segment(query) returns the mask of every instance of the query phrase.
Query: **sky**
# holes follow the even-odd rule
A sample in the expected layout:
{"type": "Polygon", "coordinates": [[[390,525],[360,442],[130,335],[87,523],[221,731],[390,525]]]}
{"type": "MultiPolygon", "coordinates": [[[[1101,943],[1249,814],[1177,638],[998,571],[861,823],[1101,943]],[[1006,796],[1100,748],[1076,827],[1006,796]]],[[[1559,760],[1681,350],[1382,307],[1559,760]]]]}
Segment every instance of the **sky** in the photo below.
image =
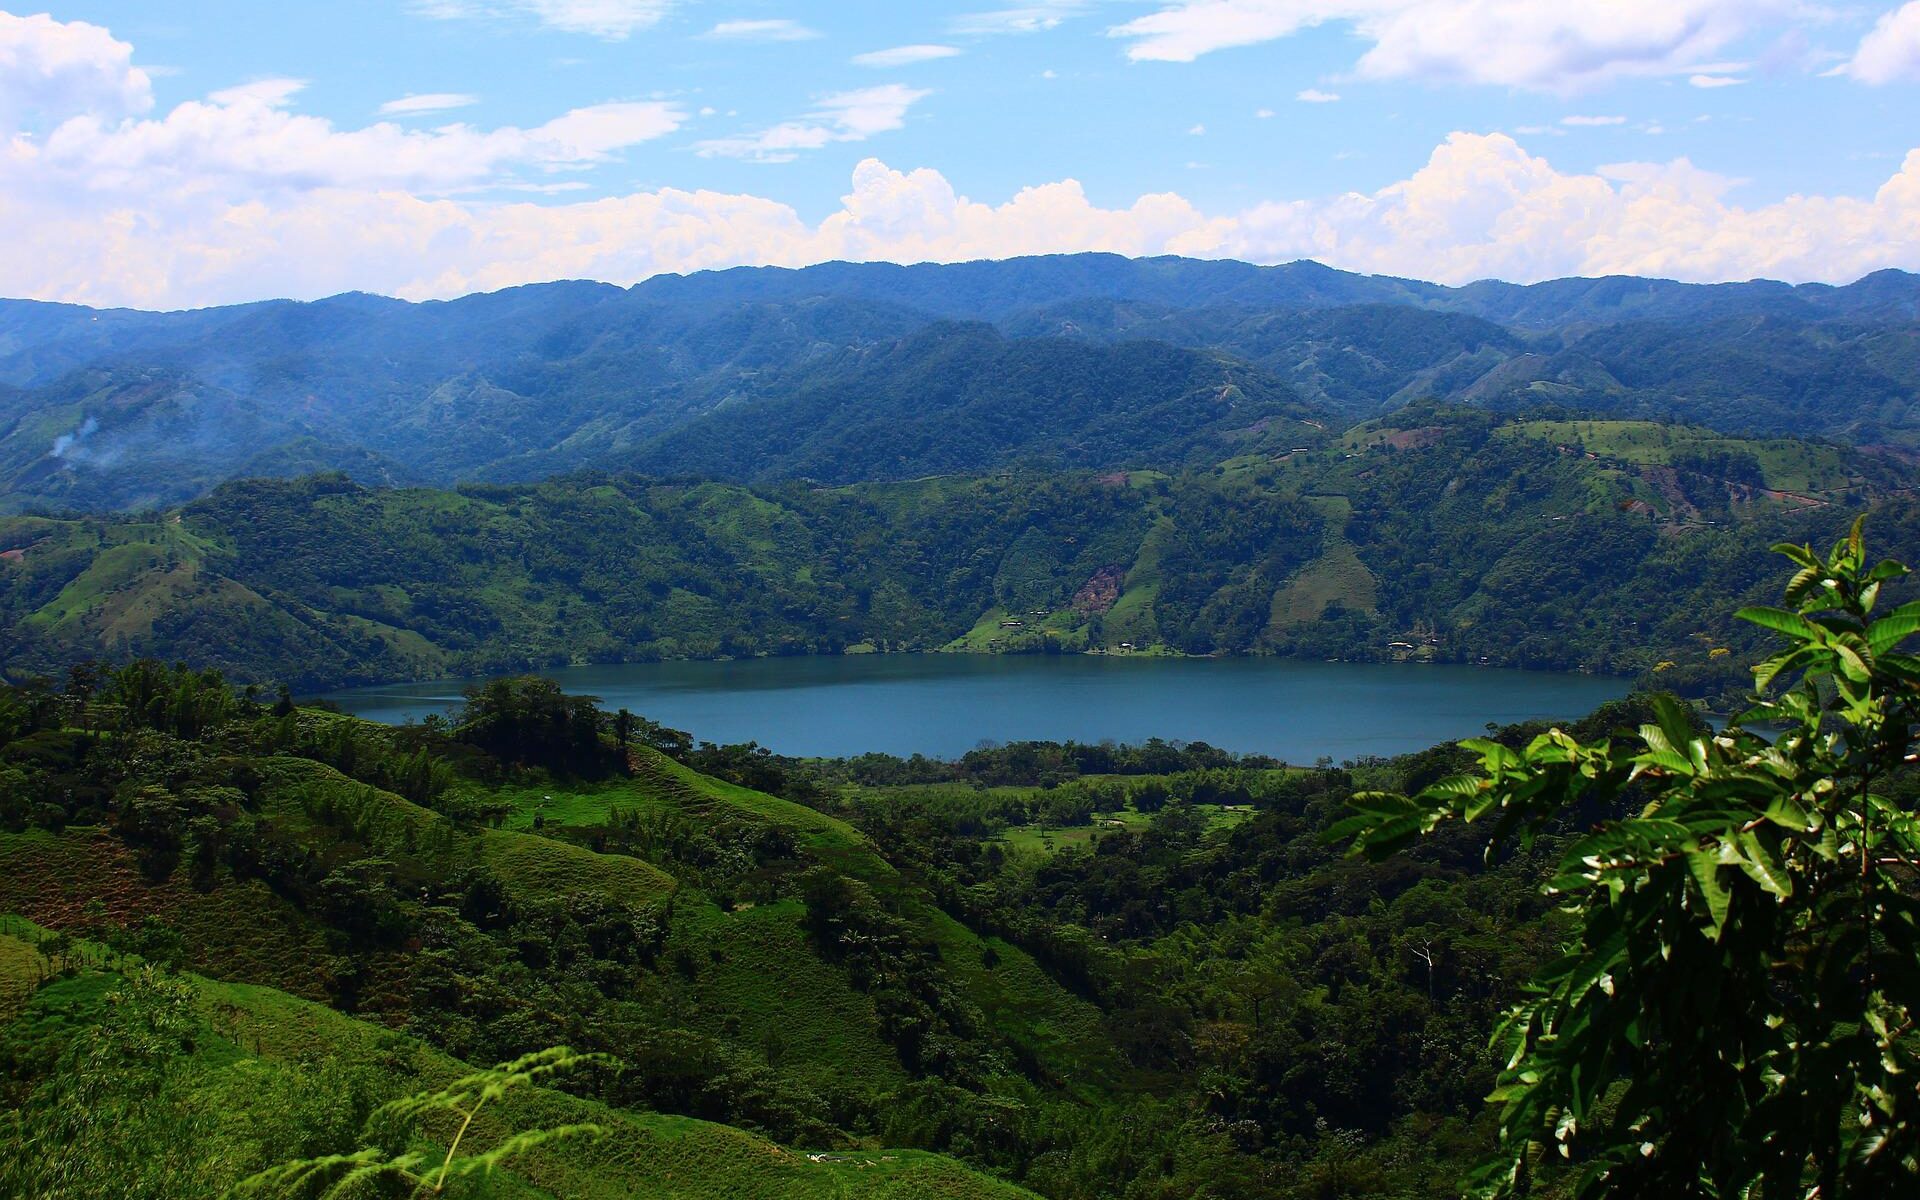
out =
{"type": "Polygon", "coordinates": [[[1886,266],[1920,271],[1920,3],[1815,4],[1791,0],[1034,0],[846,0],[284,0],[80,0],[0,12],[0,296],[171,309],[358,290],[425,300],[565,277],[629,284],[661,272],[831,260],[950,261],[1081,250],[1293,261],[1449,282],[1627,273],[1706,281],[1754,278],[1845,282],[1886,266]]]}

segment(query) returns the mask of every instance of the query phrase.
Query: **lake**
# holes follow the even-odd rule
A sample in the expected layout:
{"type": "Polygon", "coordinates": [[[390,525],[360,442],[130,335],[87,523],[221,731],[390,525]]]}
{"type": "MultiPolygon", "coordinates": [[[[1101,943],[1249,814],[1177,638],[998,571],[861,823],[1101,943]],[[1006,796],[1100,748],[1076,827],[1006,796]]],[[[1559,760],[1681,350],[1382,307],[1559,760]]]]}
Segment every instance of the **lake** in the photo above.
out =
{"type": "MultiPolygon", "coordinates": [[[[1152,737],[1203,742],[1234,751],[1266,753],[1296,763],[1402,753],[1484,732],[1485,724],[1580,716],[1628,691],[1627,681],[1603,677],[1452,666],[1348,664],[1257,658],[1038,657],[929,654],[777,658],[578,667],[546,672],[570,692],[596,695],[608,710],[623,707],[713,743],[756,741],[782,754],[843,757],[869,751],[954,758],[986,741],[1053,740],[1140,742],[1152,737]]],[[[457,708],[464,680],[347,689],[325,695],[347,711],[375,721],[398,723],[457,708]]]]}

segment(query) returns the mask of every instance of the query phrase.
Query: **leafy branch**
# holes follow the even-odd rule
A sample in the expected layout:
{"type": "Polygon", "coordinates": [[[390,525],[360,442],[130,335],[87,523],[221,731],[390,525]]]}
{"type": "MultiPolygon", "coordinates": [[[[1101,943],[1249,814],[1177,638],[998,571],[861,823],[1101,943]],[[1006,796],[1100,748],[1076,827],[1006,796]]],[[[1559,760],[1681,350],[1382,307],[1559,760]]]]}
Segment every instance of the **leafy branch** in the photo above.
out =
{"type": "Polygon", "coordinates": [[[326,1155],[283,1163],[244,1180],[237,1188],[239,1195],[314,1196],[318,1200],[339,1200],[368,1195],[398,1195],[412,1199],[445,1195],[452,1184],[486,1179],[504,1163],[538,1147],[573,1138],[595,1138],[606,1135],[605,1127],[583,1123],[521,1131],[502,1139],[481,1153],[461,1154],[476,1117],[489,1102],[496,1104],[510,1093],[579,1066],[609,1061],[602,1055],[577,1054],[565,1047],[554,1047],[461,1078],[439,1090],[418,1093],[389,1102],[371,1113],[362,1136],[373,1144],[350,1153],[326,1155]],[[459,1125],[442,1155],[417,1149],[389,1150],[395,1139],[378,1136],[383,1131],[399,1131],[408,1142],[420,1123],[436,1114],[449,1114],[459,1125]]]}
{"type": "Polygon", "coordinates": [[[1920,628],[1920,601],[1875,616],[1883,586],[1909,573],[1897,562],[1868,563],[1859,522],[1826,556],[1793,544],[1775,547],[1796,565],[1782,607],[1746,608],[1737,615],[1780,635],[1785,647],[1755,668],[1755,705],[1716,734],[1669,698],[1637,732],[1587,744],[1554,729],[1518,749],[1483,739],[1462,743],[1480,757],[1478,771],[1441,780],[1416,795],[1363,794],[1332,833],[1359,853],[1383,858],[1447,823],[1490,822],[1488,850],[1551,835],[1561,850],[1547,889],[1581,919],[1579,935],[1500,1022],[1492,1041],[1503,1065],[1490,1101],[1500,1109],[1500,1152],[1467,1183],[1473,1197],[1526,1196],[1543,1161],[1568,1164],[1578,1196],[1875,1198],[1914,1187],[1920,1167],[1920,821],[1885,789],[1907,762],[1920,709],[1920,660],[1900,649],[1920,628]],[[1611,814],[1575,832],[1574,812],[1611,814]]]}

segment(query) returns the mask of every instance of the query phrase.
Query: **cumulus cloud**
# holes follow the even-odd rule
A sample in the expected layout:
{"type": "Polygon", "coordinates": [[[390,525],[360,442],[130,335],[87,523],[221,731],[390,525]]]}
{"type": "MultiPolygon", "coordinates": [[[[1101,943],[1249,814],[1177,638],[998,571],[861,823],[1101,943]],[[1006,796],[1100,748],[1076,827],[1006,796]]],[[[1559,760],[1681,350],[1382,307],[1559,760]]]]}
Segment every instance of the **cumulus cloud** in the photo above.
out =
{"type": "Polygon", "coordinates": [[[805,118],[744,135],[698,142],[696,152],[704,157],[730,157],[762,162],[790,162],[803,151],[815,150],[834,143],[863,141],[877,134],[903,128],[908,109],[932,92],[899,84],[889,84],[825,96],[805,118]]]}
{"type": "MultiPolygon", "coordinates": [[[[149,82],[132,64],[131,50],[94,26],[18,18],[0,25],[1,85],[13,121],[33,113],[33,133],[0,138],[0,223],[11,235],[0,261],[0,295],[163,308],[362,288],[422,299],[555,278],[593,277],[626,284],[657,273],[747,264],[799,265],[826,260],[948,261],[1082,250],[1284,261],[1308,256],[1340,267],[1460,282],[1490,276],[1519,280],[1618,272],[1707,280],[1752,277],[1844,281],[1884,266],[1920,268],[1920,149],[1868,197],[1803,195],[1751,207],[1734,202],[1736,182],[1680,160],[1618,163],[1592,172],[1565,172],[1503,134],[1454,132],[1407,178],[1368,193],[1286,198],[1214,213],[1173,192],[1150,193],[1123,207],[1098,206],[1073,179],[1034,185],[998,203],[967,198],[941,172],[860,162],[838,209],[815,224],[782,202],[760,196],[668,188],[588,199],[556,198],[593,167],[682,125],[682,111],[665,102],[612,103],[576,109],[535,127],[410,129],[389,121],[351,130],[297,111],[300,80],[258,79],[153,115],[149,82]],[[544,196],[503,203],[510,187],[544,196]]],[[[773,158],[899,128],[925,92],[894,84],[825,96],[804,118],[702,152],[773,158]]]]}
{"type": "Polygon", "coordinates": [[[897,68],[960,55],[961,51],[956,47],[937,44],[915,44],[899,46],[857,55],[850,60],[856,65],[887,69],[897,68]]]}
{"type": "Polygon", "coordinates": [[[378,110],[382,115],[415,115],[448,111],[477,104],[480,98],[476,95],[460,93],[441,93],[411,94],[383,103],[378,110]]]}
{"type": "Polygon", "coordinates": [[[1337,102],[1341,99],[1340,95],[1313,88],[1308,88],[1296,93],[1296,100],[1307,103],[1321,104],[1337,102]]]}
{"type": "Polygon", "coordinates": [[[266,80],[217,92],[202,101],[185,102],[159,118],[106,121],[90,114],[71,117],[37,141],[19,139],[0,147],[0,186],[38,193],[67,194],[179,188],[245,196],[261,191],[333,188],[402,188],[423,193],[446,193],[504,182],[516,167],[551,172],[606,162],[615,152],[674,131],[684,118],[676,105],[660,102],[611,103],[573,110],[538,127],[482,130],[458,124],[423,132],[384,122],[356,130],[341,130],[327,120],[290,111],[290,103],[303,84],[294,80],[266,80]]]}
{"type": "Polygon", "coordinates": [[[48,203],[15,187],[0,188],[0,220],[22,233],[0,264],[0,293],[85,302],[169,306],[254,299],[268,293],[314,296],[360,287],[420,299],[549,279],[587,277],[627,284],[657,273],[749,264],[796,266],[826,260],[950,261],[1084,250],[1279,261],[1311,257],[1343,268],[1460,282],[1488,276],[1527,281],[1576,274],[1634,273],[1697,280],[1750,278],[1846,281],[1883,266],[1920,267],[1920,149],[1870,197],[1798,196],[1754,208],[1730,200],[1734,182],[1679,160],[1617,164],[1592,173],[1565,173],[1502,134],[1455,133],[1407,178],[1373,192],[1267,202],[1231,213],[1209,213],[1174,192],[1146,195],[1125,207],[1101,207],[1072,179],[1030,187],[997,204],[969,199],[934,169],[896,170],[870,158],[858,165],[839,210],[812,225],[783,203],[752,195],[666,189],[567,203],[481,203],[390,188],[336,187],[243,201],[185,188],[154,190],[136,184],[77,203],[48,203]]]}
{"type": "Polygon", "coordinates": [[[1688,78],[1690,86],[1701,89],[1715,89],[1740,85],[1746,83],[1746,79],[1730,75],[1706,73],[1695,73],[1688,78]]]}
{"type": "Polygon", "coordinates": [[[1867,84],[1882,85],[1904,80],[1920,80],[1920,0],[1914,0],[1897,10],[1882,16],[1871,31],[1864,37],[1852,58],[1840,68],[1841,72],[1867,84]]]}
{"type": "Polygon", "coordinates": [[[142,113],[151,108],[153,100],[150,74],[132,65],[133,46],[114,38],[107,29],[84,22],[61,23],[44,14],[22,17],[0,11],[0,132],[18,130],[33,118],[52,122],[81,112],[116,116],[142,113]]]}
{"type": "Polygon", "coordinates": [[[1561,118],[1560,124],[1569,127],[1603,127],[1625,125],[1626,117],[1617,115],[1569,115],[1561,118]]]}
{"type": "Polygon", "coordinates": [[[1571,92],[1623,76],[1671,74],[1695,68],[1713,53],[1783,9],[1786,0],[1618,0],[1612,3],[1543,3],[1539,0],[1180,0],[1111,28],[1108,34],[1128,41],[1127,56],[1136,61],[1190,62],[1211,52],[1285,38],[1327,22],[1344,22],[1371,45],[1354,67],[1361,78],[1415,78],[1571,92]]]}
{"type": "Polygon", "coordinates": [[[783,42],[811,40],[822,36],[819,32],[792,19],[737,19],[718,22],[705,36],[710,38],[726,40],[783,42]]]}
{"type": "Polygon", "coordinates": [[[676,5],[677,0],[413,0],[410,6],[416,14],[438,19],[497,19],[509,17],[531,17],[547,28],[617,41],[658,24],[676,5]]]}

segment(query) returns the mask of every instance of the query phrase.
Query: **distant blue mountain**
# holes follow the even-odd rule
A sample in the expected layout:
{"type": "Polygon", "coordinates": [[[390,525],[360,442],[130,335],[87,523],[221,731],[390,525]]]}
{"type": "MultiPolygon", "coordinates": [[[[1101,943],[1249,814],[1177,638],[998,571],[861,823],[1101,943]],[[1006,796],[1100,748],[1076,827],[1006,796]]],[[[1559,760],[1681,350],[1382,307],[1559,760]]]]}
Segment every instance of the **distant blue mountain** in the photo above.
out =
{"type": "Polygon", "coordinates": [[[801,269],[747,268],[654,278],[630,289],[573,280],[420,304],[361,294],[164,313],[0,300],[0,506],[134,507],[185,500],[230,477],[336,468],[382,482],[524,479],[588,466],[743,477],[886,478],[1036,459],[1097,466],[1171,465],[1219,454],[1281,420],[1336,426],[1427,398],[1518,408],[1550,404],[1588,412],[1678,417],[1731,430],[1920,445],[1920,275],[1885,270],[1843,287],[1758,282],[1700,285],[1627,277],[1456,287],[1344,272],[1306,261],[1265,268],[1239,262],[1081,254],[947,265],[827,264],[801,269]]]}

